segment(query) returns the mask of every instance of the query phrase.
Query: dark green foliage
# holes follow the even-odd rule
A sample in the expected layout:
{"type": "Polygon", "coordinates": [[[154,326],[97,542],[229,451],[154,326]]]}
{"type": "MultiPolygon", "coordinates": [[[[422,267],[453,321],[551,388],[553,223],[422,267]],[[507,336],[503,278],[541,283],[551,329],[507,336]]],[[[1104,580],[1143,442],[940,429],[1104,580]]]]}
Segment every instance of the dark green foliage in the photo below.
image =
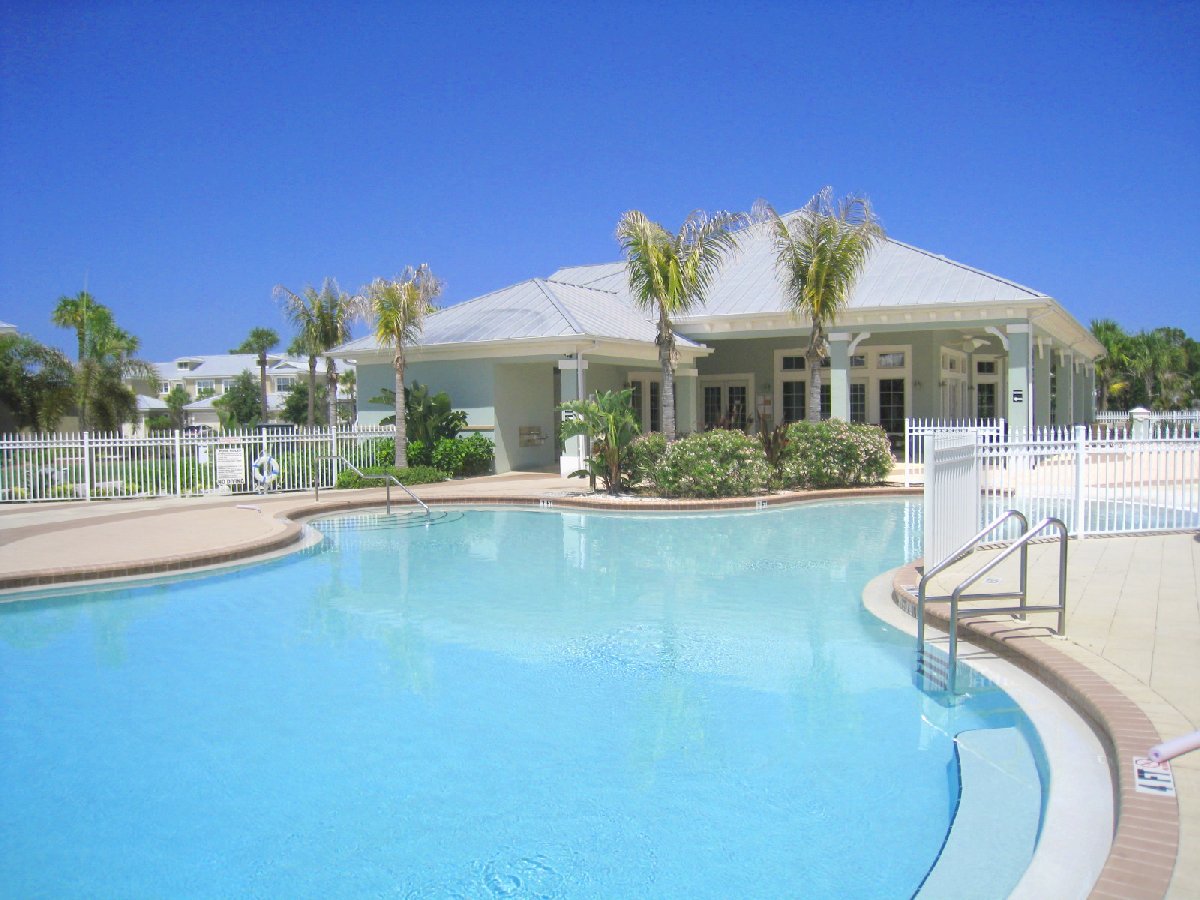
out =
{"type": "MultiPolygon", "coordinates": [[[[308,384],[303,381],[297,381],[286,394],[281,417],[284,421],[300,426],[306,426],[308,419],[308,384]]],[[[327,424],[327,407],[326,398],[327,390],[324,384],[318,384],[316,391],[316,400],[314,410],[315,425],[320,428],[327,424]]]]}
{"type": "Polygon", "coordinates": [[[261,410],[260,403],[260,393],[258,381],[250,371],[244,370],[232,382],[221,397],[214,401],[213,405],[218,411],[224,427],[252,427],[258,424],[261,410]]]}
{"type": "Polygon", "coordinates": [[[665,435],[660,432],[653,432],[636,437],[627,447],[625,467],[629,485],[633,487],[650,482],[651,474],[660,461],[668,446],[665,435]]]}
{"type": "Polygon", "coordinates": [[[712,498],[751,495],[766,488],[769,480],[769,470],[761,448],[755,439],[739,431],[721,429],[690,435],[670,444],[650,474],[656,490],[664,497],[712,498]]]}
{"type": "MultiPolygon", "coordinates": [[[[494,448],[491,441],[479,434],[473,434],[465,438],[443,438],[439,441],[432,454],[433,465],[438,469],[449,472],[456,477],[469,477],[488,473],[491,469],[494,458],[494,448]]],[[[409,457],[411,462],[413,441],[409,443],[409,457]]]]}
{"type": "Polygon", "coordinates": [[[180,385],[174,385],[164,399],[168,407],[169,428],[176,430],[182,429],[186,424],[187,414],[185,408],[191,399],[186,390],[180,385]]]}
{"type": "Polygon", "coordinates": [[[18,426],[43,431],[55,431],[59,419],[69,408],[73,399],[74,375],[71,364],[64,354],[24,335],[0,335],[0,401],[10,409],[18,426]]]}
{"type": "Polygon", "coordinates": [[[147,417],[145,421],[145,428],[147,432],[163,432],[172,430],[172,421],[170,416],[166,414],[156,414],[147,417]]]}
{"type": "Polygon", "coordinates": [[[591,399],[569,401],[560,405],[559,409],[568,414],[560,425],[560,439],[564,441],[576,436],[584,436],[591,442],[591,455],[587,461],[593,491],[596,477],[600,477],[609,493],[618,494],[622,485],[622,473],[628,446],[639,433],[639,425],[632,407],[632,389],[596,393],[591,399]]]}
{"type": "Polygon", "coordinates": [[[248,337],[237,347],[230,349],[229,354],[259,354],[267,352],[279,344],[280,340],[279,334],[272,329],[260,327],[253,327],[249,333],[248,337]]]}
{"type": "MultiPolygon", "coordinates": [[[[391,465],[394,459],[395,447],[394,438],[385,438],[372,442],[372,453],[373,465],[391,465]]],[[[411,466],[432,466],[432,449],[420,441],[409,441],[407,445],[407,458],[411,466]]]]}
{"type": "Polygon", "coordinates": [[[878,426],[848,423],[834,419],[817,423],[807,422],[792,423],[788,428],[788,443],[781,456],[777,474],[781,485],[790,488],[820,488],[875,484],[887,477],[894,463],[886,434],[878,426]]]}
{"type": "Polygon", "coordinates": [[[771,487],[778,487],[782,481],[779,471],[783,456],[790,442],[788,435],[789,423],[781,423],[772,428],[767,418],[760,415],[758,437],[766,460],[772,474],[771,487]]]}
{"type": "MultiPolygon", "coordinates": [[[[465,411],[453,410],[451,398],[444,392],[430,396],[428,387],[415,382],[406,391],[406,417],[407,451],[411,459],[413,441],[419,441],[429,447],[435,447],[441,438],[454,438],[467,426],[467,415],[465,411]]],[[[371,399],[372,403],[395,405],[395,391],[384,387],[378,396],[371,399]]],[[[394,415],[381,420],[380,425],[396,424],[394,415]]]]}
{"type": "MultiPolygon", "coordinates": [[[[399,468],[388,465],[366,467],[362,470],[364,474],[392,474],[405,486],[441,482],[449,477],[446,472],[426,466],[411,466],[407,468],[399,468]]],[[[346,469],[339,473],[335,488],[343,489],[384,486],[384,482],[377,479],[363,480],[354,470],[346,469]]]]}

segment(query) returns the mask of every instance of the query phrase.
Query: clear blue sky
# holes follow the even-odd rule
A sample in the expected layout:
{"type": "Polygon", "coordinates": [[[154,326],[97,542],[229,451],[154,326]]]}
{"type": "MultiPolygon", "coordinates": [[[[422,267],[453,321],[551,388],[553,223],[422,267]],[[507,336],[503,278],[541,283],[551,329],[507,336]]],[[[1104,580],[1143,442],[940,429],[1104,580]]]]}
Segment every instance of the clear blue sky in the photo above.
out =
{"type": "Polygon", "coordinates": [[[295,289],[335,276],[345,291],[425,261],[447,282],[445,302],[456,302],[566,265],[618,259],[613,230],[622,211],[637,207],[673,229],[692,208],[747,208],[760,195],[781,209],[798,207],[823,185],[870,196],[891,236],[1034,287],[1058,298],[1079,320],[1113,316],[1130,330],[1170,323],[1200,336],[1200,4],[1108,3],[714,3],[380,4],[8,2],[0,10],[0,318],[70,352],[73,337],[48,323],[56,298],[87,286],[141,340],[146,359],[228,350],[256,324],[287,331],[270,291],[279,282],[295,289]]]}

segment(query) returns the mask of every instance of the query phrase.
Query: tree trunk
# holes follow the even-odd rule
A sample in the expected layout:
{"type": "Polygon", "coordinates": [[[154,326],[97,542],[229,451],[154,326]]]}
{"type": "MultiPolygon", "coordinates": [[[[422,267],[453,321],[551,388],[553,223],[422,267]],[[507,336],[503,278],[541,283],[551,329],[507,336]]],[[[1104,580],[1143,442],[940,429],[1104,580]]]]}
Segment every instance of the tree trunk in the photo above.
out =
{"type": "Polygon", "coordinates": [[[675,347],[671,324],[664,313],[660,312],[658,343],[662,377],[660,400],[661,408],[661,421],[662,431],[668,443],[676,441],[676,423],[674,389],[675,347]]]}
{"type": "Polygon", "coordinates": [[[337,421],[336,411],[337,397],[337,379],[336,364],[332,358],[327,358],[327,396],[329,413],[328,424],[332,427],[336,427],[337,421]]]}
{"type": "Polygon", "coordinates": [[[821,364],[820,343],[822,336],[820,329],[814,325],[812,339],[805,356],[808,373],[808,398],[806,420],[810,422],[819,422],[821,418],[821,364]]]}
{"type": "Polygon", "coordinates": [[[266,368],[267,362],[265,349],[259,352],[258,362],[260,370],[261,419],[263,423],[267,422],[269,417],[268,409],[266,368]]]}
{"type": "Polygon", "coordinates": [[[394,358],[395,376],[395,442],[394,465],[398,468],[407,468],[406,400],[405,396],[404,373],[405,362],[402,354],[398,352],[394,358]]]}
{"type": "Polygon", "coordinates": [[[316,357],[311,354],[308,358],[309,377],[308,382],[307,426],[310,430],[315,427],[315,400],[316,378],[316,357]]]}

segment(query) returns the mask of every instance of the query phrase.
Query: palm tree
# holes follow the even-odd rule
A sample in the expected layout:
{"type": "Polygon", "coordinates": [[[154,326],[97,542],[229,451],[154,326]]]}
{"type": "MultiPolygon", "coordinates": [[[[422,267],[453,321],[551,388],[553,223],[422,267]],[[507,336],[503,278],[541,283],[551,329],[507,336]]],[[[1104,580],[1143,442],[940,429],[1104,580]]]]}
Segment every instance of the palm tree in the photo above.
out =
{"type": "MultiPolygon", "coordinates": [[[[282,299],[287,317],[298,328],[297,344],[309,358],[309,427],[315,426],[316,362],[318,356],[349,339],[352,304],[349,295],[342,293],[334,279],[326,278],[319,293],[311,287],[306,287],[302,295],[295,294],[282,285],[275,287],[276,296],[282,299]]],[[[337,373],[335,360],[326,357],[327,396],[330,424],[336,422],[337,373]]]]}
{"type": "Polygon", "coordinates": [[[374,322],[374,331],[382,347],[393,347],[393,364],[395,371],[395,446],[394,465],[399,468],[407,468],[407,439],[404,373],[406,361],[405,348],[417,340],[422,331],[425,317],[435,310],[434,301],[441,293],[443,286],[426,264],[415,269],[409,265],[397,279],[389,280],[377,278],[364,288],[354,302],[356,316],[374,322]]]}
{"type": "Polygon", "coordinates": [[[766,218],[773,231],[778,271],[783,278],[786,298],[794,317],[811,319],[811,338],[805,357],[809,383],[807,419],[814,422],[821,419],[821,361],[826,353],[826,330],[848,303],[850,293],[872,250],[886,235],[866,198],[849,196],[835,203],[831,187],[825,187],[796,214],[786,219],[780,216],[765,202],[756,203],[756,218],[766,218]]]}
{"type": "Polygon", "coordinates": [[[257,355],[260,378],[260,421],[268,422],[267,383],[266,373],[267,359],[267,352],[279,344],[281,337],[272,329],[260,327],[254,327],[241,345],[229,351],[233,354],[252,353],[257,355]]]}
{"type": "Polygon", "coordinates": [[[1114,321],[1110,319],[1091,320],[1090,327],[1092,334],[1105,350],[1104,356],[1096,361],[1095,368],[1097,382],[1096,389],[1100,412],[1107,412],[1109,397],[1125,389],[1127,385],[1125,380],[1129,369],[1129,335],[1114,321]]]}
{"type": "Polygon", "coordinates": [[[73,296],[64,295],[59,298],[51,316],[52,323],[59,327],[72,328],[76,331],[78,345],[77,362],[82,362],[86,353],[87,336],[97,310],[103,308],[86,289],[73,296]]]}
{"type": "Polygon", "coordinates": [[[676,434],[674,374],[678,361],[673,325],[674,318],[684,315],[700,305],[726,257],[737,245],[736,233],[747,221],[742,214],[721,211],[710,215],[698,210],[689,215],[676,235],[672,235],[662,225],[651,221],[640,211],[630,210],[621,217],[615,233],[626,255],[627,277],[634,300],[643,310],[657,317],[656,341],[662,374],[662,388],[660,393],[662,430],[668,441],[674,441],[676,434]]]}

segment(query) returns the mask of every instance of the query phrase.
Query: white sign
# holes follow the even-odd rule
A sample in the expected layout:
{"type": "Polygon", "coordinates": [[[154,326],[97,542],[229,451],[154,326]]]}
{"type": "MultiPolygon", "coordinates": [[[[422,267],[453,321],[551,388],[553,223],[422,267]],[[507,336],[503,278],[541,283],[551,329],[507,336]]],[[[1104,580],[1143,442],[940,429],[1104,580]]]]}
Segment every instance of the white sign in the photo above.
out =
{"type": "Polygon", "coordinates": [[[215,480],[217,484],[232,484],[245,482],[245,467],[243,451],[242,447],[225,448],[217,447],[215,451],[215,480]]]}
{"type": "Polygon", "coordinates": [[[1136,792],[1172,797],[1176,796],[1175,788],[1170,763],[1165,761],[1157,762],[1149,758],[1139,757],[1134,757],[1136,792]]]}

